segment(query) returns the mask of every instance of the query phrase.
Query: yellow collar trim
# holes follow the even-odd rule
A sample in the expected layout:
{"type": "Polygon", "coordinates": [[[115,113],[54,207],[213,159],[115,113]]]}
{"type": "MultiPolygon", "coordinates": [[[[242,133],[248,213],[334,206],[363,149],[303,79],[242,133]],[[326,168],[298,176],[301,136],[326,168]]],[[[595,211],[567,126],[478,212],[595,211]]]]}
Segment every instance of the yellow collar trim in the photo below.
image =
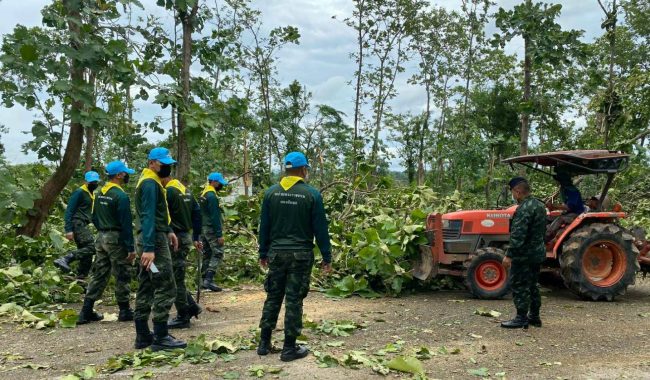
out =
{"type": "Polygon", "coordinates": [[[93,193],[88,189],[87,184],[85,184],[80,187],[80,188],[88,194],[93,202],[95,197],[93,193]]]}
{"type": "Polygon", "coordinates": [[[186,194],[186,186],[183,185],[179,180],[175,179],[172,179],[166,186],[166,188],[174,188],[178,189],[181,193],[182,194],[186,194]]]}
{"type": "Polygon", "coordinates": [[[112,182],[107,182],[101,189],[102,196],[103,195],[105,195],[111,188],[116,187],[122,191],[123,192],[125,191],[118,185],[112,182]]]}
{"type": "Polygon", "coordinates": [[[216,196],[216,191],[214,187],[208,184],[206,184],[201,194],[201,197],[205,196],[208,192],[213,192],[216,196]]]}
{"type": "Polygon", "coordinates": [[[162,190],[163,196],[165,203],[167,214],[168,225],[171,223],[171,218],[168,206],[165,188],[156,172],[148,168],[144,168],[136,186],[136,189],[139,188],[142,183],[146,180],[150,179],[155,181],[159,185],[162,190]]]}
{"type": "Polygon", "coordinates": [[[281,187],[286,191],[290,189],[292,187],[297,183],[304,181],[302,177],[294,176],[287,176],[281,179],[280,183],[281,187]]]}

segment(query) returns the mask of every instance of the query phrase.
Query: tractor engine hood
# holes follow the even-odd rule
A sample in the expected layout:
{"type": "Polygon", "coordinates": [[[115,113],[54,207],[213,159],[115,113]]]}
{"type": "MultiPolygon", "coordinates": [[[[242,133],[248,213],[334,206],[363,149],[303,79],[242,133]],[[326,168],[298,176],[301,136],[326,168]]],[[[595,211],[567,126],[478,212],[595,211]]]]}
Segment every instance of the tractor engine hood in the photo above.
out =
{"type": "Polygon", "coordinates": [[[476,210],[458,211],[445,214],[442,217],[442,225],[445,237],[465,235],[501,235],[509,233],[510,221],[518,206],[514,205],[506,209],[498,210],[476,210]]]}

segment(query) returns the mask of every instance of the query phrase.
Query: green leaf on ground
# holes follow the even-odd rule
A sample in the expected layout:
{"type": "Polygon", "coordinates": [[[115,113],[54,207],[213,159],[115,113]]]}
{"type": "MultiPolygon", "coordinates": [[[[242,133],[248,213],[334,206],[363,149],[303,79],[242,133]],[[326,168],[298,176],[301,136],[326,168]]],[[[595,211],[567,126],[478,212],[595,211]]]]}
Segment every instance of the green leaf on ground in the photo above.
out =
{"type": "Polygon", "coordinates": [[[228,371],[230,372],[225,372],[223,375],[223,379],[228,380],[233,380],[241,378],[239,372],[235,371],[228,371]]]}
{"type": "Polygon", "coordinates": [[[417,358],[413,357],[404,357],[400,356],[394,358],[387,363],[387,367],[394,370],[414,374],[424,374],[424,369],[421,362],[417,358]]]}
{"type": "Polygon", "coordinates": [[[326,345],[330,347],[340,347],[344,345],[346,343],[343,341],[330,341],[332,342],[327,342],[326,345]]]}
{"type": "Polygon", "coordinates": [[[489,373],[487,368],[481,367],[483,368],[475,369],[468,369],[468,373],[471,375],[479,377],[485,377],[489,376],[489,373]]]}
{"type": "Polygon", "coordinates": [[[503,314],[499,312],[498,311],[489,309],[485,307],[478,307],[473,313],[477,315],[489,317],[496,318],[500,317],[503,314]]]}

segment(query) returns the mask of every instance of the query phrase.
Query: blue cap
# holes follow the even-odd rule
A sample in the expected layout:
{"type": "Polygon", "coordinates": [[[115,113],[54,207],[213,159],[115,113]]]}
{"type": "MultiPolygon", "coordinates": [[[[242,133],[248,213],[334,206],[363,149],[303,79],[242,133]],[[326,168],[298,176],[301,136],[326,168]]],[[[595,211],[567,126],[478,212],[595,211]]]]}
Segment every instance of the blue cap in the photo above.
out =
{"type": "Polygon", "coordinates": [[[105,169],[107,174],[110,175],[116,175],[120,173],[125,172],[129,174],[134,174],[135,172],[134,170],[129,168],[122,161],[116,160],[118,161],[113,161],[106,165],[105,169]]]}
{"type": "Polygon", "coordinates": [[[85,181],[89,183],[92,182],[97,182],[100,180],[100,176],[97,172],[93,171],[89,171],[85,173],[84,177],[85,181]]]}
{"type": "Polygon", "coordinates": [[[221,173],[217,172],[213,172],[208,175],[208,181],[216,181],[220,183],[224,186],[227,186],[229,182],[225,179],[221,173]]]}
{"type": "Polygon", "coordinates": [[[163,147],[156,147],[149,152],[148,159],[151,160],[157,160],[164,164],[168,165],[176,163],[177,161],[173,159],[168,149],[163,147]]]}
{"type": "Polygon", "coordinates": [[[301,152],[291,152],[286,155],[284,160],[285,168],[291,169],[292,168],[309,167],[307,159],[305,155],[301,152]]]}

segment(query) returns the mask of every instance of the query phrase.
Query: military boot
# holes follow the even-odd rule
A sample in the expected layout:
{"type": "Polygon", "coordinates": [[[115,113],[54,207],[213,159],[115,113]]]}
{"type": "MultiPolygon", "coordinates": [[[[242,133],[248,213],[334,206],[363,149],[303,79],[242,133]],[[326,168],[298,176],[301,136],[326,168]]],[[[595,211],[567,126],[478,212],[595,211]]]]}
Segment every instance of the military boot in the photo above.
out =
{"type": "Polygon", "coordinates": [[[134,319],[134,313],[133,309],[130,308],[129,303],[130,302],[120,302],[118,303],[119,307],[119,310],[118,321],[124,322],[129,321],[133,321],[134,319]]]}
{"type": "Polygon", "coordinates": [[[215,284],[214,281],[215,272],[213,271],[207,271],[202,285],[203,289],[207,289],[214,292],[219,292],[223,290],[215,284]]]}
{"type": "Polygon", "coordinates": [[[524,314],[520,314],[518,313],[516,317],[514,319],[507,321],[501,322],[501,327],[510,329],[514,329],[519,328],[528,329],[529,323],[528,317],[524,314]]]}
{"type": "Polygon", "coordinates": [[[153,339],[153,335],[150,330],[147,320],[135,320],[136,337],[135,342],[135,346],[134,344],[135,349],[143,349],[148,347],[152,345],[153,339]]]}
{"type": "Polygon", "coordinates": [[[96,301],[86,298],[85,297],[83,306],[79,314],[77,322],[80,325],[103,320],[103,315],[94,311],[94,302],[96,301]]]}
{"type": "Polygon", "coordinates": [[[528,319],[529,325],[531,325],[535,327],[542,327],[542,322],[540,317],[538,313],[537,314],[529,313],[527,317],[528,319]]]}
{"type": "Polygon", "coordinates": [[[177,316],[173,319],[170,319],[167,323],[168,329],[182,329],[190,327],[190,320],[191,316],[188,314],[187,310],[178,310],[177,316]]]}
{"type": "Polygon", "coordinates": [[[189,318],[194,317],[198,319],[199,314],[201,314],[203,310],[201,306],[194,300],[190,292],[187,292],[187,297],[188,309],[186,310],[189,317],[189,318]]]}
{"type": "Polygon", "coordinates": [[[73,260],[74,260],[74,255],[71,253],[69,253],[64,256],[58,259],[54,260],[53,264],[64,273],[68,273],[72,271],[70,265],[73,260]]]}
{"type": "Polygon", "coordinates": [[[167,322],[154,322],[154,335],[153,342],[151,346],[152,351],[169,350],[180,348],[184,348],[188,345],[184,341],[175,339],[173,336],[169,335],[168,331],[167,322]]]}
{"type": "Polygon", "coordinates": [[[272,331],[271,329],[263,328],[260,335],[260,341],[257,350],[257,355],[264,356],[270,353],[272,349],[272,345],[271,341],[272,331]]]}
{"type": "Polygon", "coordinates": [[[285,336],[285,340],[283,348],[280,357],[281,361],[287,362],[299,359],[305,358],[309,354],[309,350],[303,346],[296,345],[296,338],[294,337],[290,338],[285,336]]]}

